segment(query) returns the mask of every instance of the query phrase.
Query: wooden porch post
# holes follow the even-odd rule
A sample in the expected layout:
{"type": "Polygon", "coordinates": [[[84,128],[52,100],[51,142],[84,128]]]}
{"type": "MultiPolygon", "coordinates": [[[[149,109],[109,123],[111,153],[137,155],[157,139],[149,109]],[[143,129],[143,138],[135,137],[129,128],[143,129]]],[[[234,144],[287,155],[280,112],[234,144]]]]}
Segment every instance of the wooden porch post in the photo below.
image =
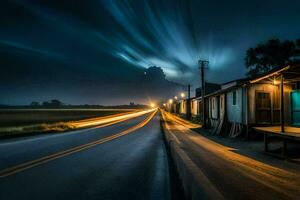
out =
{"type": "Polygon", "coordinates": [[[281,74],[281,78],[280,89],[281,92],[280,93],[281,102],[280,100],[281,110],[280,114],[281,122],[281,132],[284,133],[285,131],[284,122],[285,124],[284,119],[284,81],[283,74],[281,74]]]}

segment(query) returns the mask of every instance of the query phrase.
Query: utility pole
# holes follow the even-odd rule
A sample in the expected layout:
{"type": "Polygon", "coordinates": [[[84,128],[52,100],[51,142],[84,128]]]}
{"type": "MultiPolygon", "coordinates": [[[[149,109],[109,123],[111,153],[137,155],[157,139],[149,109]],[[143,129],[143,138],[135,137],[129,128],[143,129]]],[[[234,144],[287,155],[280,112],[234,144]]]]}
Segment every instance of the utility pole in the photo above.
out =
{"type": "Polygon", "coordinates": [[[281,109],[279,110],[281,111],[280,114],[281,128],[281,132],[284,133],[285,131],[285,121],[284,117],[285,119],[284,113],[285,115],[284,110],[284,78],[282,73],[281,75],[280,90],[280,105],[281,109]]]}
{"type": "Polygon", "coordinates": [[[202,101],[202,125],[205,129],[206,125],[206,103],[204,98],[205,94],[205,74],[204,72],[205,68],[208,68],[209,61],[203,60],[199,60],[200,69],[201,73],[201,93],[202,99],[201,97],[202,101]]]}

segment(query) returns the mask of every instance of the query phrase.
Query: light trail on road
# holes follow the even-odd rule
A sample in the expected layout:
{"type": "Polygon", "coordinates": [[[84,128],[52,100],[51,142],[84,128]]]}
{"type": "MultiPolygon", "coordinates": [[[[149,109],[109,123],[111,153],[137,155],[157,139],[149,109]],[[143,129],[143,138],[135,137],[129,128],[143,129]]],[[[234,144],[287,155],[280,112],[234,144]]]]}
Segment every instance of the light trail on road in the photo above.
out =
{"type": "Polygon", "coordinates": [[[99,117],[93,117],[86,119],[79,120],[73,121],[59,121],[52,123],[40,123],[28,125],[19,126],[5,127],[0,127],[0,132],[3,135],[23,135],[35,133],[62,132],[70,131],[78,129],[90,128],[92,127],[99,128],[112,125],[118,123],[134,118],[138,117],[151,112],[156,109],[149,109],[147,110],[133,110],[126,112],[110,115],[99,117]]]}
{"type": "MultiPolygon", "coordinates": [[[[126,130],[98,140],[85,144],[53,154],[46,156],[30,161],[14,166],[4,169],[0,171],[0,178],[4,177],[18,173],[31,168],[48,162],[68,155],[91,148],[97,145],[107,142],[125,135],[130,133],[146,125],[153,117],[156,114],[157,110],[155,111],[151,110],[152,114],[143,121],[140,123],[126,130]]],[[[114,117],[119,119],[120,118],[125,120],[130,118],[139,116],[147,113],[150,111],[144,111],[142,112],[130,114],[125,116],[116,117],[114,117]],[[123,118],[123,117],[127,117],[128,118],[123,118]]]]}
{"type": "Polygon", "coordinates": [[[137,112],[122,114],[124,113],[114,115],[112,116],[108,116],[96,118],[88,119],[72,122],[67,122],[66,124],[71,126],[72,127],[77,128],[81,128],[93,126],[98,126],[108,124],[106,123],[120,122],[146,114],[154,111],[156,109],[148,109],[150,110],[138,111],[137,112]]]}
{"type": "Polygon", "coordinates": [[[152,199],[159,200],[179,199],[178,190],[171,191],[173,183],[170,176],[168,158],[160,126],[160,117],[156,109],[153,112],[112,125],[99,128],[91,128],[59,134],[38,135],[27,138],[18,138],[0,142],[0,168],[8,170],[2,172],[0,180],[0,199],[16,200],[21,199],[42,199],[47,200],[58,199],[108,199],[112,200],[125,199],[152,199]]]}

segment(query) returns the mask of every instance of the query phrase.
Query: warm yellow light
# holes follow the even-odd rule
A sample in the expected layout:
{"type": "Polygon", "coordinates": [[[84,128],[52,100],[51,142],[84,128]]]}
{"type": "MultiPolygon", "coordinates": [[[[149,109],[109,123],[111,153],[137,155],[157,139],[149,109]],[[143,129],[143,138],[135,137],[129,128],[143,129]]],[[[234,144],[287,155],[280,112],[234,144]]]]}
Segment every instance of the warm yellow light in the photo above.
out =
{"type": "Polygon", "coordinates": [[[163,106],[166,107],[166,103],[164,103],[163,106]]]}
{"type": "Polygon", "coordinates": [[[174,97],[176,101],[178,98],[176,95],[175,97],[174,97]]]}
{"type": "Polygon", "coordinates": [[[152,103],[149,105],[153,108],[156,106],[154,105],[156,104],[152,103]]]}
{"type": "Polygon", "coordinates": [[[173,103],[173,99],[169,99],[169,103],[172,104],[173,103]]]}
{"type": "Polygon", "coordinates": [[[276,85],[280,84],[280,81],[277,81],[274,77],[273,84],[276,85]]]}
{"type": "Polygon", "coordinates": [[[183,98],[185,97],[185,93],[182,92],[181,95],[182,99],[183,98]]]}
{"type": "Polygon", "coordinates": [[[290,67],[289,65],[279,70],[265,76],[252,80],[250,80],[250,83],[255,83],[267,78],[274,77],[272,76],[278,75],[282,72],[287,70],[291,68],[290,67]]]}

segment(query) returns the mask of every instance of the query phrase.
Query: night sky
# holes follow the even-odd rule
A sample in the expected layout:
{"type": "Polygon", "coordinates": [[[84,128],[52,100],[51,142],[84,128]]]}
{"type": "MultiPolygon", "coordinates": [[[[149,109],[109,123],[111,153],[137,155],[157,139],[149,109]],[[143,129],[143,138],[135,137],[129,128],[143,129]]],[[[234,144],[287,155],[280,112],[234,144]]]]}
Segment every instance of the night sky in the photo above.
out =
{"type": "Polygon", "coordinates": [[[32,101],[43,101],[53,99],[59,99],[65,103],[76,104],[101,104],[106,105],[127,104],[131,101],[138,103],[146,103],[156,99],[167,98],[183,90],[183,85],[190,83],[195,89],[199,84],[199,73],[197,65],[197,59],[207,59],[211,62],[207,73],[207,81],[220,83],[243,77],[245,73],[244,60],[246,49],[272,38],[287,39],[293,40],[300,37],[300,0],[294,0],[250,0],[246,1],[186,0],[179,1],[175,0],[137,0],[133,1],[119,0],[114,1],[110,0],[85,1],[73,0],[42,0],[38,1],[12,0],[0,2],[0,104],[28,104],[32,101]],[[154,65],[160,67],[164,70],[167,79],[151,77],[145,72],[147,68],[154,65]]]}

